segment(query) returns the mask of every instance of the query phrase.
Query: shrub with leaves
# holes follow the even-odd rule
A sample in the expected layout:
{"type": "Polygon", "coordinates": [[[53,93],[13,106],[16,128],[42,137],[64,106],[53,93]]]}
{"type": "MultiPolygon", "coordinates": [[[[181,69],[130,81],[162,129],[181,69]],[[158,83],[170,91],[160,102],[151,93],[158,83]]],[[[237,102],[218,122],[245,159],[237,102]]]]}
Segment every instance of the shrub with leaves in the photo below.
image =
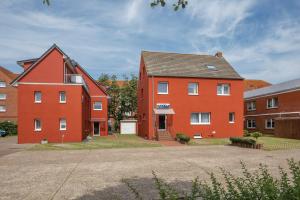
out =
{"type": "Polygon", "coordinates": [[[252,139],[248,138],[231,137],[230,137],[230,140],[232,144],[240,144],[255,145],[256,143],[256,141],[252,139]]]}
{"type": "Polygon", "coordinates": [[[9,135],[17,135],[17,125],[13,122],[7,121],[3,121],[5,122],[0,122],[0,128],[1,130],[5,130],[8,134],[9,135]]]}
{"type": "MultiPolygon", "coordinates": [[[[180,199],[189,200],[194,200],[198,199],[205,200],[268,200],[300,200],[300,163],[290,159],[288,162],[289,169],[287,173],[283,168],[279,167],[280,175],[278,179],[271,175],[266,165],[260,164],[259,169],[254,172],[250,172],[247,168],[245,164],[241,161],[242,176],[236,177],[229,172],[221,168],[221,172],[225,181],[222,182],[216,178],[215,173],[210,173],[210,183],[204,181],[200,182],[198,177],[194,179],[189,193],[184,194],[176,190],[163,180],[159,179],[153,171],[153,178],[161,200],[176,200],[180,199]]],[[[140,193],[130,184],[125,179],[123,181],[135,195],[137,199],[141,200],[142,198],[140,193]]]]}
{"type": "Polygon", "coordinates": [[[185,135],[186,134],[181,133],[177,133],[176,136],[177,140],[182,143],[188,143],[190,141],[190,137],[185,135]]]}
{"type": "Polygon", "coordinates": [[[262,136],[262,133],[260,132],[255,132],[251,133],[251,136],[255,138],[257,141],[258,139],[258,138],[262,136]]]}
{"type": "Polygon", "coordinates": [[[243,136],[246,137],[247,137],[251,136],[251,132],[250,134],[248,130],[244,130],[243,132],[243,136]]]}

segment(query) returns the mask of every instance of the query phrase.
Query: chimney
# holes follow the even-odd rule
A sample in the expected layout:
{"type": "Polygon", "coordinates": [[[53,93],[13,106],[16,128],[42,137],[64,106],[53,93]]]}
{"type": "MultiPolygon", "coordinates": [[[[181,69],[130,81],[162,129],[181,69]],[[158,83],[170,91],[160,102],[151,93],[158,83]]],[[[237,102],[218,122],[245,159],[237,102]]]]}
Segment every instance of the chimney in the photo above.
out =
{"type": "Polygon", "coordinates": [[[221,51],[217,51],[219,52],[216,52],[215,56],[219,58],[222,58],[223,56],[221,51]]]}

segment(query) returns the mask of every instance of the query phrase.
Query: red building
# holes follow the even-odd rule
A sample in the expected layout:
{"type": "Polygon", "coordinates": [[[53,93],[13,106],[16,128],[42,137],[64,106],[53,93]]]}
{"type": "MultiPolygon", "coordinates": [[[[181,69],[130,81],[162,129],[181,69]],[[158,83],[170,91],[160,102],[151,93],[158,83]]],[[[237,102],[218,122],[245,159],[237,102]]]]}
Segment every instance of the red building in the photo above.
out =
{"type": "Polygon", "coordinates": [[[300,79],[293,80],[254,90],[248,91],[244,93],[245,105],[245,128],[252,132],[254,131],[258,131],[269,134],[275,134],[283,137],[300,138],[300,79]]]}
{"type": "Polygon", "coordinates": [[[263,80],[246,79],[245,78],[244,82],[244,91],[254,90],[257,89],[273,85],[263,80]]]}
{"type": "Polygon", "coordinates": [[[79,142],[86,138],[87,135],[107,135],[107,95],[100,85],[97,84],[75,61],[71,59],[55,44],[49,49],[39,58],[20,61],[16,62],[24,68],[24,72],[19,75],[11,84],[17,87],[18,91],[18,143],[37,143],[46,138],[50,142],[79,142]]]}
{"type": "Polygon", "coordinates": [[[177,133],[183,133],[195,138],[208,137],[212,137],[223,138],[233,136],[242,136],[243,132],[243,78],[232,68],[219,51],[215,56],[207,55],[201,55],[170,53],[154,52],[143,51],[141,55],[140,70],[138,88],[138,134],[143,137],[151,139],[170,139],[175,137],[177,133]]]}

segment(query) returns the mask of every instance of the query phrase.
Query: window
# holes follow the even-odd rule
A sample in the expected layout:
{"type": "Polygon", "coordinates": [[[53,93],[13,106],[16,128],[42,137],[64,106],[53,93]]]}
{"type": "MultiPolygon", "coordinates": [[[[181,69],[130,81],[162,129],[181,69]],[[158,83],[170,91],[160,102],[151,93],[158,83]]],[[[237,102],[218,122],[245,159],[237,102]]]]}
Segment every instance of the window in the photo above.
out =
{"type": "Polygon", "coordinates": [[[42,101],[42,93],[38,91],[34,92],[34,95],[35,103],[41,103],[42,101]]]}
{"type": "Polygon", "coordinates": [[[66,103],[66,93],[64,91],[60,91],[62,92],[59,92],[59,99],[60,103],[66,103]]]}
{"type": "Polygon", "coordinates": [[[0,100],[5,100],[6,98],[6,94],[0,94],[0,100]]]}
{"type": "Polygon", "coordinates": [[[235,121],[235,113],[234,112],[230,112],[229,115],[229,123],[234,123],[235,121]]]}
{"type": "Polygon", "coordinates": [[[168,83],[166,82],[159,82],[158,85],[158,94],[168,94],[168,83]]]}
{"type": "Polygon", "coordinates": [[[275,120],[273,119],[266,119],[265,122],[265,128],[268,129],[274,129],[275,125],[275,120]]]}
{"type": "Polygon", "coordinates": [[[191,95],[198,95],[198,83],[189,83],[188,86],[188,94],[191,95]]]}
{"type": "Polygon", "coordinates": [[[228,84],[218,84],[217,87],[217,95],[230,95],[230,85],[228,84]]]}
{"type": "Polygon", "coordinates": [[[4,105],[0,105],[0,112],[6,112],[6,106],[4,105]]]}
{"type": "Polygon", "coordinates": [[[267,99],[267,108],[277,108],[278,106],[278,98],[276,97],[277,98],[273,98],[267,99]]]}
{"type": "Polygon", "coordinates": [[[204,112],[200,113],[191,113],[190,123],[193,125],[204,124],[210,124],[210,113],[208,112],[204,112]]]}
{"type": "Polygon", "coordinates": [[[34,122],[34,130],[37,131],[41,131],[42,130],[41,121],[40,119],[35,119],[34,122]]]}
{"type": "Polygon", "coordinates": [[[247,102],[247,110],[250,111],[256,110],[256,102],[254,101],[250,102],[247,102]]]}
{"type": "Polygon", "coordinates": [[[60,130],[66,130],[67,126],[66,128],[67,123],[66,125],[66,119],[62,119],[64,118],[60,119],[60,130]]]}
{"type": "Polygon", "coordinates": [[[102,102],[94,102],[93,107],[94,110],[102,110],[102,102]]]}
{"type": "Polygon", "coordinates": [[[254,119],[251,119],[247,120],[247,128],[256,128],[256,121],[254,119]]]}
{"type": "Polygon", "coordinates": [[[0,81],[0,86],[1,88],[6,87],[6,82],[2,81],[0,81]]]}

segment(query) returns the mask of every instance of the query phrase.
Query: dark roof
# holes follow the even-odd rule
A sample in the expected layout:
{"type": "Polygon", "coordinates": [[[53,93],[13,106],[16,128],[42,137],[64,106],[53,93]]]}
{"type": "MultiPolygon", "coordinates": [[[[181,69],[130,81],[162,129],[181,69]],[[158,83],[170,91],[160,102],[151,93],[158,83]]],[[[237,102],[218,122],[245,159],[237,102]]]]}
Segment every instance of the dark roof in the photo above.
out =
{"type": "Polygon", "coordinates": [[[244,91],[247,91],[261,88],[266,87],[272,85],[272,84],[263,80],[255,80],[251,79],[247,79],[245,80],[244,81],[244,91]]]}
{"type": "Polygon", "coordinates": [[[284,82],[277,84],[271,85],[271,86],[258,89],[245,92],[244,93],[244,98],[247,99],[261,96],[270,95],[282,92],[285,92],[297,89],[300,89],[300,79],[296,79],[292,80],[284,82]]]}
{"type": "Polygon", "coordinates": [[[183,77],[192,77],[211,78],[234,79],[243,79],[223,57],[208,55],[186,54],[172,53],[160,52],[156,52],[142,51],[142,58],[143,58],[148,76],[160,76],[183,77]]]}
{"type": "Polygon", "coordinates": [[[32,62],[32,63],[36,62],[39,58],[31,58],[33,59],[29,59],[17,61],[17,64],[21,66],[22,68],[24,63],[32,62]]]}
{"type": "Polygon", "coordinates": [[[1,66],[0,67],[0,71],[8,76],[9,78],[14,79],[19,75],[17,74],[16,74],[5,68],[1,66]]]}

